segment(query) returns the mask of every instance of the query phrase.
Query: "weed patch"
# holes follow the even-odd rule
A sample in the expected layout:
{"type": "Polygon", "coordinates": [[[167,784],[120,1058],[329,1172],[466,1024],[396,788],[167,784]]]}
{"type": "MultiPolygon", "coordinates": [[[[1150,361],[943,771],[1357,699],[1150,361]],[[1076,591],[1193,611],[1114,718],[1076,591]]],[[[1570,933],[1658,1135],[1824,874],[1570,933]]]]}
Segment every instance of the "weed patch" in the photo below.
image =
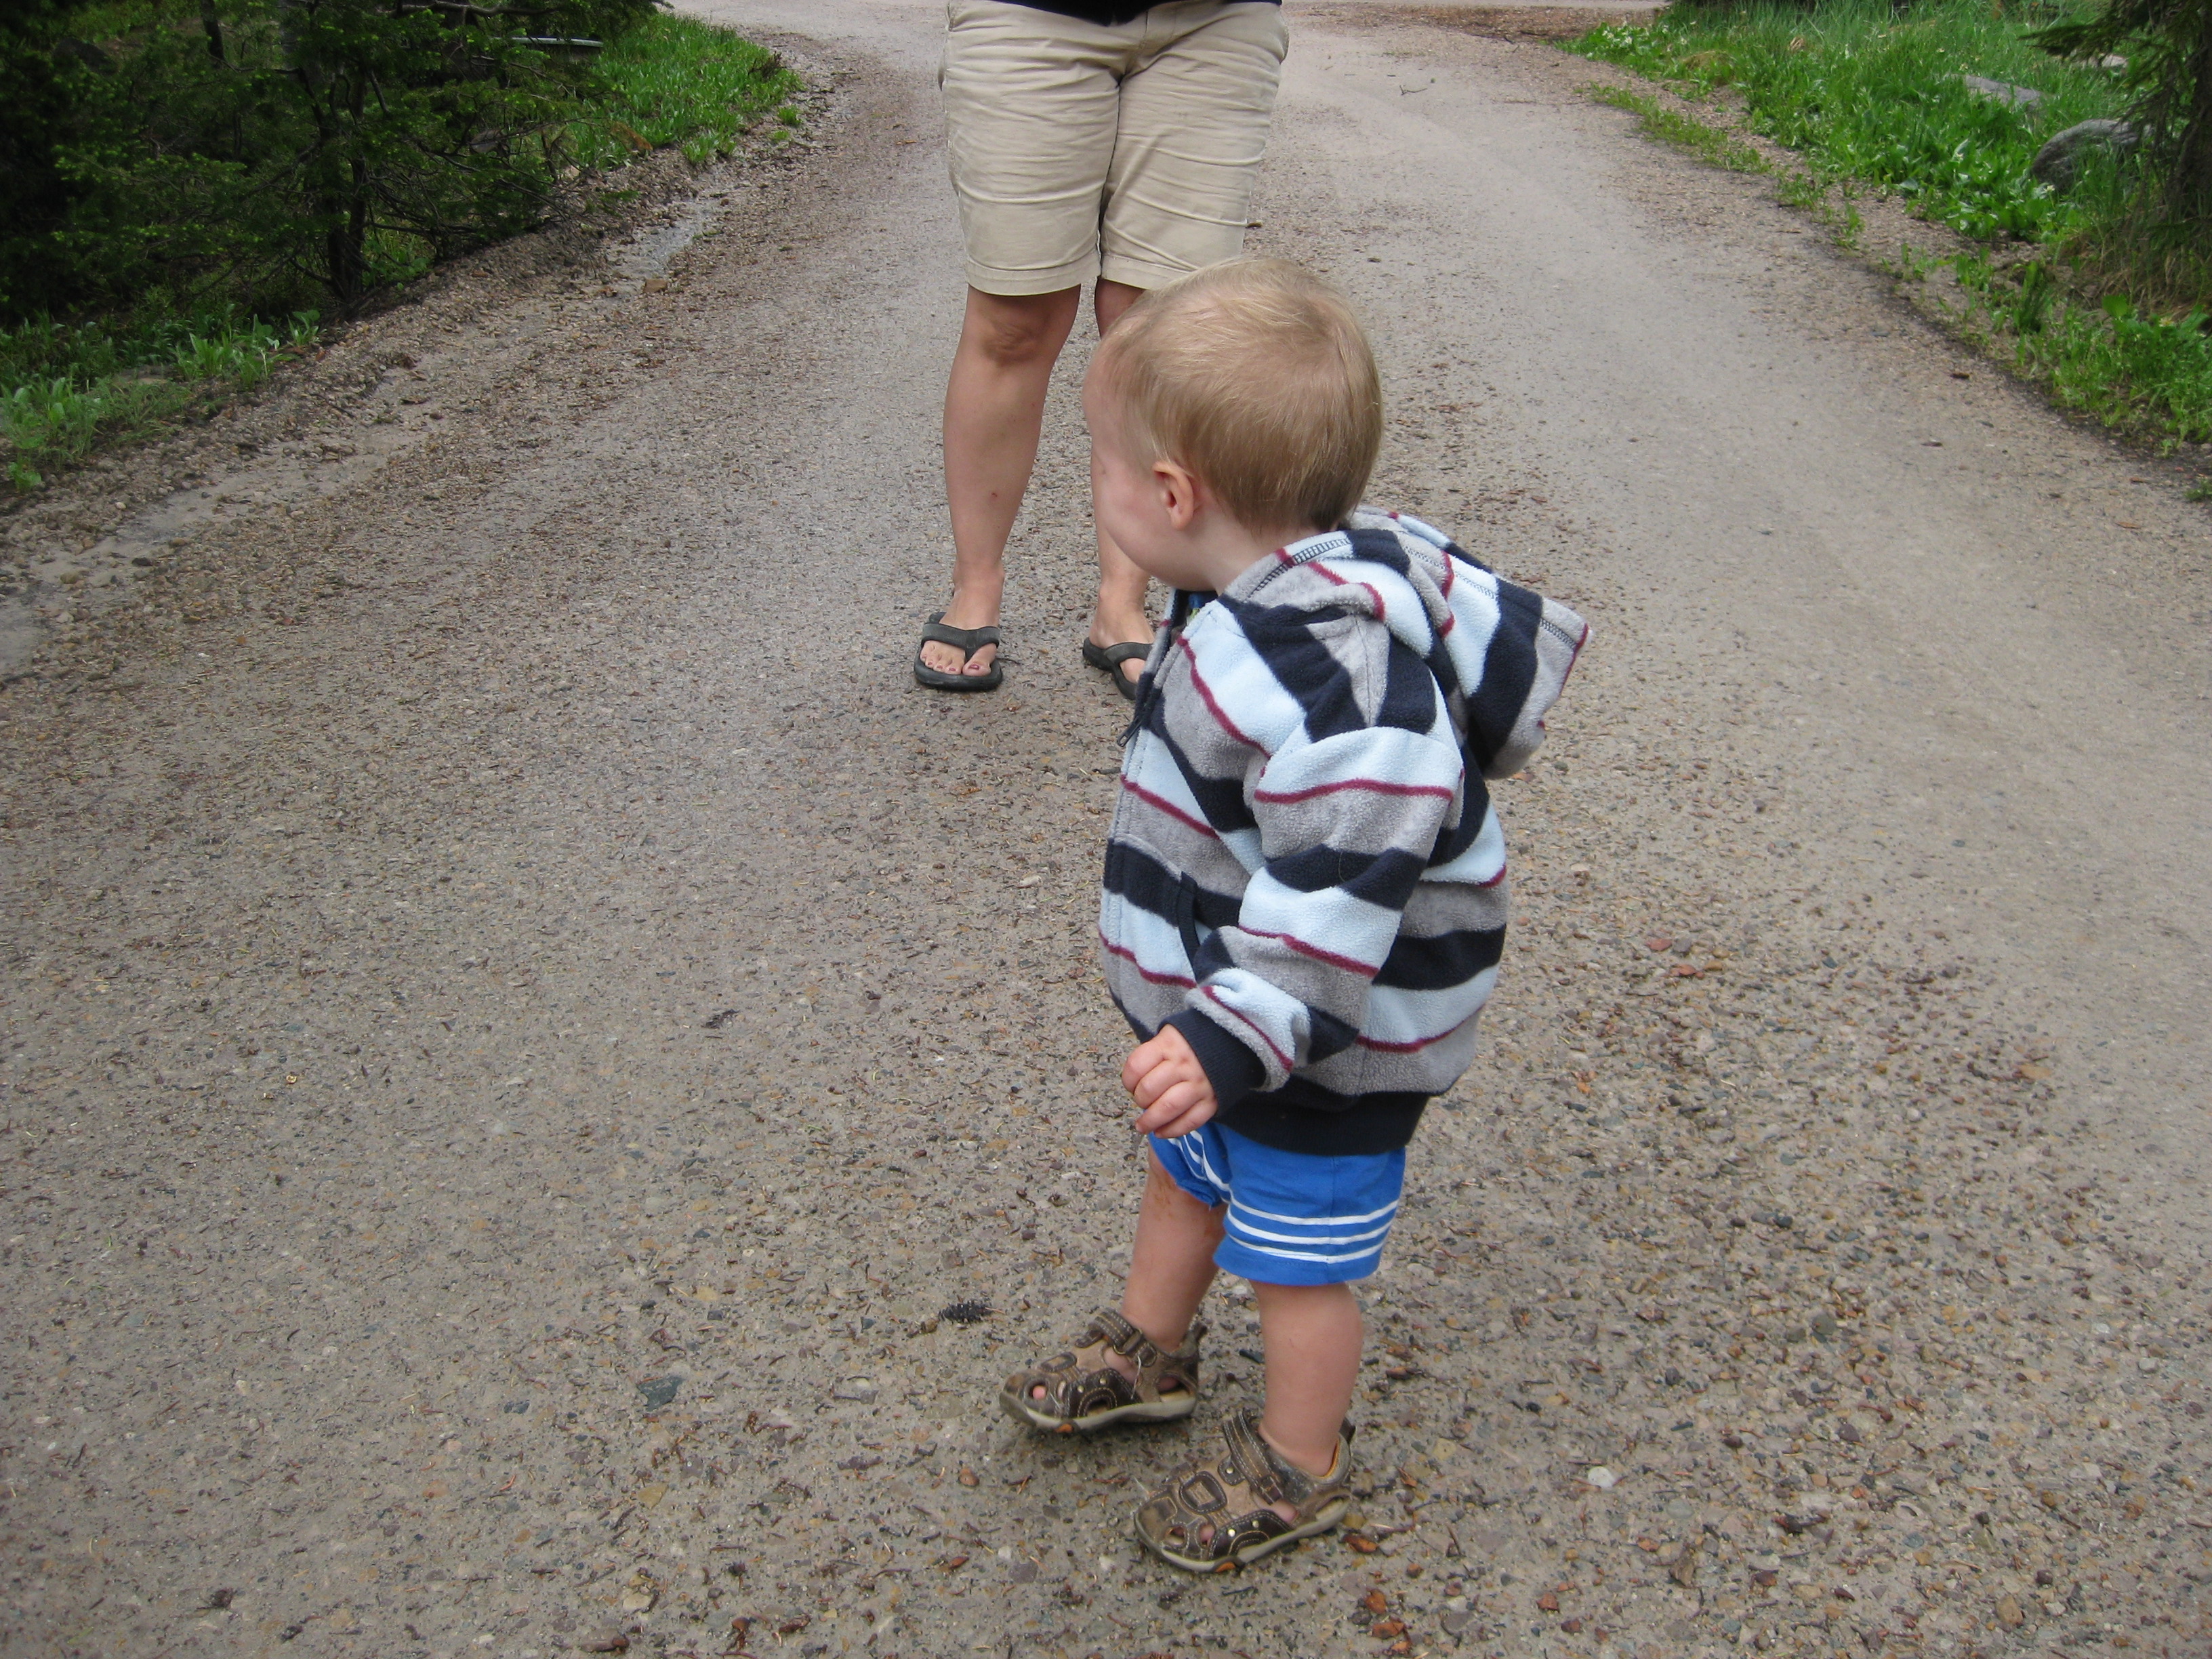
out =
{"type": "Polygon", "coordinates": [[[233,311],[118,329],[106,323],[64,324],[42,318],[0,333],[0,472],[16,492],[35,489],[45,481],[41,468],[74,462],[105,444],[152,434],[189,416],[217,408],[225,398],[258,385],[283,356],[313,342],[317,322],[313,313],[300,313],[282,327],[233,311]]]}
{"type": "Polygon", "coordinates": [[[1593,86],[1586,89],[1594,99],[1638,115],[1640,131],[1649,137],[1685,150],[1710,165],[1742,173],[1760,173],[1771,170],[1763,156],[1725,131],[1700,123],[1631,89],[1605,86],[1593,86]]]}
{"type": "Polygon", "coordinates": [[[722,28],[684,16],[657,15],[625,35],[604,53],[599,66],[602,90],[591,112],[569,128],[569,142],[578,161],[588,166],[612,168],[647,149],[675,146],[695,164],[729,153],[757,123],[773,113],[776,132],[790,132],[800,125],[799,111],[789,100],[800,88],[798,79],[774,53],[722,28]]]}
{"type": "Polygon", "coordinates": [[[1750,129],[1800,152],[1821,173],[1858,179],[1911,199],[1927,216],[1978,239],[2005,234],[2035,240],[2074,228],[2080,210],[2027,175],[2042,139],[2066,125],[2120,113],[2122,93],[2108,72],[2051,59],[1995,9],[1967,0],[1921,4],[1899,17],[1887,4],[1843,0],[1821,8],[1674,9],[1650,26],[1600,27],[1570,49],[1636,71],[1700,99],[1723,83],[1741,90],[1750,129]],[[2024,104],[1978,94],[1968,87],[1969,75],[2027,89],[2035,96],[2024,104]]]}
{"type": "Polygon", "coordinates": [[[1965,256],[1949,262],[1984,317],[1998,325],[1990,343],[2027,377],[2045,383],[2055,402],[2116,429],[2161,438],[2168,449],[2176,442],[2212,442],[2212,340],[2207,340],[2207,313],[2197,311],[2172,319],[2141,315],[2125,296],[2110,295],[2096,303],[2063,297],[2046,265],[2035,260],[2004,272],[1980,256],[1965,256]]]}
{"type": "MultiPolygon", "coordinates": [[[[1646,27],[1601,27],[1568,48],[1647,76],[1696,101],[1729,86],[1741,99],[1743,125],[1799,153],[1807,167],[1779,175],[1778,198],[1819,216],[1840,246],[1856,248],[1864,229],[1851,190],[1869,186],[1905,200],[1917,214],[1993,247],[2027,242],[2040,251],[2027,261],[1977,254],[1940,262],[1901,248],[1897,274],[1917,280],[1948,264],[1972,301],[1958,325],[2069,409],[2163,445],[2212,441],[2212,305],[2182,301],[2155,315],[2127,294],[2130,258],[2119,248],[2130,186],[2110,156],[2095,162],[2070,192],[2059,193],[2029,173],[2038,149],[2052,133],[2085,120],[2120,116],[2126,91],[2115,70],[2054,58],[2028,37],[2031,27],[1984,0],[1924,0],[1899,12],[1884,0],[1833,0],[1815,10],[1778,5],[1675,7],[1646,27]]],[[[1632,91],[1593,88],[1594,96],[1638,113],[1650,135],[1723,167],[1741,141],[1632,91]]],[[[2162,272],[2203,275],[2201,248],[2160,255],[2162,272]]],[[[2170,275],[2142,284],[2171,297],[2182,290],[2170,275]]],[[[2148,270],[2148,244],[2135,237],[2137,275],[2148,270]]]]}

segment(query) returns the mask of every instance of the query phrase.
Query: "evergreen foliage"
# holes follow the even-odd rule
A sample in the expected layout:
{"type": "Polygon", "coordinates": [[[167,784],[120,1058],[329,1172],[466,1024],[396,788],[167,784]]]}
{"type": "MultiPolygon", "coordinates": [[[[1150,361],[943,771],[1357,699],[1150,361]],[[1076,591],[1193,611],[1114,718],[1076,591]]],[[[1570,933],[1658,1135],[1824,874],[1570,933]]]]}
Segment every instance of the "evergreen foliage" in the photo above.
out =
{"type": "Polygon", "coordinates": [[[2106,0],[2102,9],[2092,17],[2058,23],[2032,37],[2057,56],[2089,62],[2123,58],[2132,118],[2142,133],[2171,228],[2193,238],[2197,253],[2204,253],[2204,237],[2212,236],[2212,0],[2106,0]]]}
{"type": "Polygon", "coordinates": [[[472,244],[513,233],[543,211],[580,88],[594,73],[587,51],[565,42],[615,39],[649,14],[647,0],[19,0],[0,36],[0,164],[22,183],[0,204],[0,318],[138,303],[151,293],[185,307],[216,295],[265,314],[313,305],[349,313],[372,290],[472,244]]]}

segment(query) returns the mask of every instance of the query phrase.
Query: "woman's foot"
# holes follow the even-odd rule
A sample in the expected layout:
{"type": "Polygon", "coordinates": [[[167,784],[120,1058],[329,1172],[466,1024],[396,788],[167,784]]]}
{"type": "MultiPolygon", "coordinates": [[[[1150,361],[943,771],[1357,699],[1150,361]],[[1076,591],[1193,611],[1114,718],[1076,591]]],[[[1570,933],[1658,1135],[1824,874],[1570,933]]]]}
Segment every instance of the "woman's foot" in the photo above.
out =
{"type": "MultiPolygon", "coordinates": [[[[1095,611],[1086,641],[1102,651],[1121,644],[1140,644],[1149,652],[1157,628],[1140,604],[1132,609],[1116,608],[1110,612],[1103,609],[1095,611]]],[[[1117,665],[1117,672],[1132,689],[1141,678],[1146,659],[1139,655],[1117,665]]]]}
{"type": "MultiPolygon", "coordinates": [[[[999,647],[995,643],[985,644],[970,653],[945,641],[924,641],[919,659],[923,665],[942,675],[988,676],[996,661],[999,647]]],[[[997,626],[1000,618],[997,598],[972,597],[956,589],[952,600],[937,621],[952,629],[966,630],[997,626]]]]}

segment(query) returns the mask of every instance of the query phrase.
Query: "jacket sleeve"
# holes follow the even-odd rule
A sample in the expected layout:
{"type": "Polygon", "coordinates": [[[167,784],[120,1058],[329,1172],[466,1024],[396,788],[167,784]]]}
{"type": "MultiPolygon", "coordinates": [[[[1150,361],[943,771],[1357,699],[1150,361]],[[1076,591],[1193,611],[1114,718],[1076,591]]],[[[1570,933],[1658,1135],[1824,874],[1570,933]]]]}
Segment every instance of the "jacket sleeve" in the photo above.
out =
{"type": "Polygon", "coordinates": [[[1191,1043],[1224,1108],[1256,1091],[1279,1089],[1293,1071],[1340,1053],[1358,1040],[1372,983],[1395,941],[1405,908],[1461,798],[1464,762],[1457,744],[1403,727],[1380,726],[1290,744],[1267,759],[1253,786],[1251,799],[1265,861],[1248,884],[1237,921],[1203,940],[1194,965],[1197,984],[1170,1021],[1191,1043]]]}
{"type": "Polygon", "coordinates": [[[1466,720],[1468,752],[1485,777],[1497,779],[1511,775],[1527,764],[1544,739],[1544,718],[1559,698],[1589,632],[1587,623],[1571,609],[1533,592],[1501,580],[1495,582],[1496,617],[1478,672],[1462,678],[1468,690],[1466,720]]]}

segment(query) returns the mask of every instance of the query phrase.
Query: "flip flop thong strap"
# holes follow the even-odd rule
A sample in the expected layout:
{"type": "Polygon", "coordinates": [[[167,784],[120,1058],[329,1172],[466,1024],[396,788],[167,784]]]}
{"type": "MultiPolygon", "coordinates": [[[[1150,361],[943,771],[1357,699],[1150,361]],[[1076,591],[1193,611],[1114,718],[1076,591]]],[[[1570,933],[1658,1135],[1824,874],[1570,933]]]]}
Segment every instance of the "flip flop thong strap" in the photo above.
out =
{"type": "Polygon", "coordinates": [[[942,643],[957,647],[971,655],[984,646],[995,646],[1001,643],[1000,629],[994,625],[969,629],[962,629],[932,621],[921,631],[923,641],[942,643]]]}

